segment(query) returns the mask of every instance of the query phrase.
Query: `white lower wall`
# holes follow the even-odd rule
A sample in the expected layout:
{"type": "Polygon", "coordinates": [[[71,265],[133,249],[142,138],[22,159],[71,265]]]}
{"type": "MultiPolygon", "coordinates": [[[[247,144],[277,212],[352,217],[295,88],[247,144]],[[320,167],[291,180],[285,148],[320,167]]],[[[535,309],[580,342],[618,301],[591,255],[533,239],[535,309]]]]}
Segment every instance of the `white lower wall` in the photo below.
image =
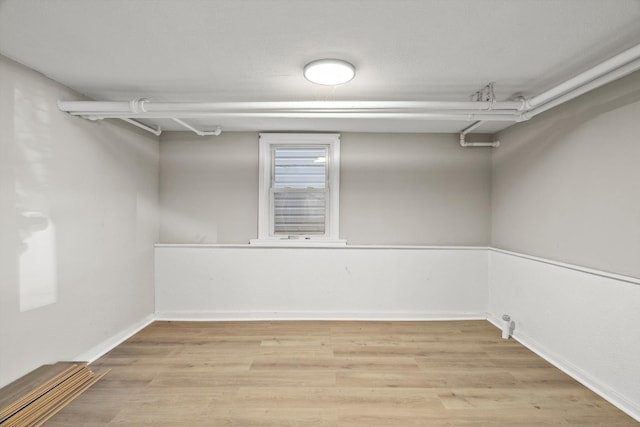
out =
{"type": "Polygon", "coordinates": [[[245,246],[197,246],[157,245],[156,250],[156,316],[165,319],[272,319],[276,318],[325,319],[416,319],[485,318],[487,302],[487,254],[485,248],[296,248],[261,248],[245,246]]]}
{"type": "Polygon", "coordinates": [[[489,319],[497,324],[502,314],[510,314],[515,324],[514,337],[640,421],[640,280],[524,256],[495,250],[489,250],[489,319]]]}

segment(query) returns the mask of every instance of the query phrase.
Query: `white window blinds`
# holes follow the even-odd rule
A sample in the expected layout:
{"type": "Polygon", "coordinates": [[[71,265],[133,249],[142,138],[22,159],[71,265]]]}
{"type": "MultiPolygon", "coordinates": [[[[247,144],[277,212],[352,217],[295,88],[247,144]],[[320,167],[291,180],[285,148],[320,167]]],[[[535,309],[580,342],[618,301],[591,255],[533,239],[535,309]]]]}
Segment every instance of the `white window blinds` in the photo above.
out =
{"type": "Polygon", "coordinates": [[[273,223],[274,234],[284,235],[299,234],[313,234],[324,235],[326,231],[328,200],[328,170],[327,166],[328,146],[308,147],[281,147],[273,146],[272,151],[272,205],[274,210],[273,223]]]}

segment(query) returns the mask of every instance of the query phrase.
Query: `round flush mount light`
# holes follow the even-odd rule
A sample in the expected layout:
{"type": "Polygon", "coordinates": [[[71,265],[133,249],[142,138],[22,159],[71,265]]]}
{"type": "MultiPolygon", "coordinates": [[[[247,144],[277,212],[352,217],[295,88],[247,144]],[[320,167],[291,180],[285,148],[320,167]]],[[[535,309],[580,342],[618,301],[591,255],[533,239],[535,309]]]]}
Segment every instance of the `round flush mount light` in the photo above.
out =
{"type": "Polygon", "coordinates": [[[304,68],[304,75],[306,79],[314,83],[324,85],[338,85],[346,83],[353,79],[355,75],[355,67],[348,62],[337,59],[320,59],[307,64],[304,68]]]}

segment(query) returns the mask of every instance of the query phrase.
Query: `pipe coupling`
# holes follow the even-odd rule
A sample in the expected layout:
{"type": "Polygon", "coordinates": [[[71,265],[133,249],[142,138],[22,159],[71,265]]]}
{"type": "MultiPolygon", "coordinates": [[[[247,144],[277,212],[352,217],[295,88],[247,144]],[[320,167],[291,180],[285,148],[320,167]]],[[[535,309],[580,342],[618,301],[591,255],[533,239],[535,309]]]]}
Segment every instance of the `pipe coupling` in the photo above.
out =
{"type": "Polygon", "coordinates": [[[131,112],[137,114],[146,113],[147,111],[145,107],[145,103],[149,102],[149,99],[145,98],[140,98],[130,101],[130,108],[131,112]]]}

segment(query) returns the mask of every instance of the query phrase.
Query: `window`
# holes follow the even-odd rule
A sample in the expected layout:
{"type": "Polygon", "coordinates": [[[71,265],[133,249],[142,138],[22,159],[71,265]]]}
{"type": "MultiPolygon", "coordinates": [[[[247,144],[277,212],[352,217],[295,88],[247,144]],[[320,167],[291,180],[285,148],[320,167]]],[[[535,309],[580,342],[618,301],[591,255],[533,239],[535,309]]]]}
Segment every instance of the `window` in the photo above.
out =
{"type": "Polygon", "coordinates": [[[250,241],[252,244],[285,242],[328,243],[345,243],[338,240],[339,210],[339,134],[286,134],[264,133],[260,135],[259,206],[258,239],[250,241]]]}
{"type": "Polygon", "coordinates": [[[328,185],[327,180],[328,176],[327,157],[328,147],[315,146],[305,147],[283,147],[273,146],[272,151],[272,182],[271,186],[273,213],[273,235],[326,235],[326,230],[328,185]]]}

